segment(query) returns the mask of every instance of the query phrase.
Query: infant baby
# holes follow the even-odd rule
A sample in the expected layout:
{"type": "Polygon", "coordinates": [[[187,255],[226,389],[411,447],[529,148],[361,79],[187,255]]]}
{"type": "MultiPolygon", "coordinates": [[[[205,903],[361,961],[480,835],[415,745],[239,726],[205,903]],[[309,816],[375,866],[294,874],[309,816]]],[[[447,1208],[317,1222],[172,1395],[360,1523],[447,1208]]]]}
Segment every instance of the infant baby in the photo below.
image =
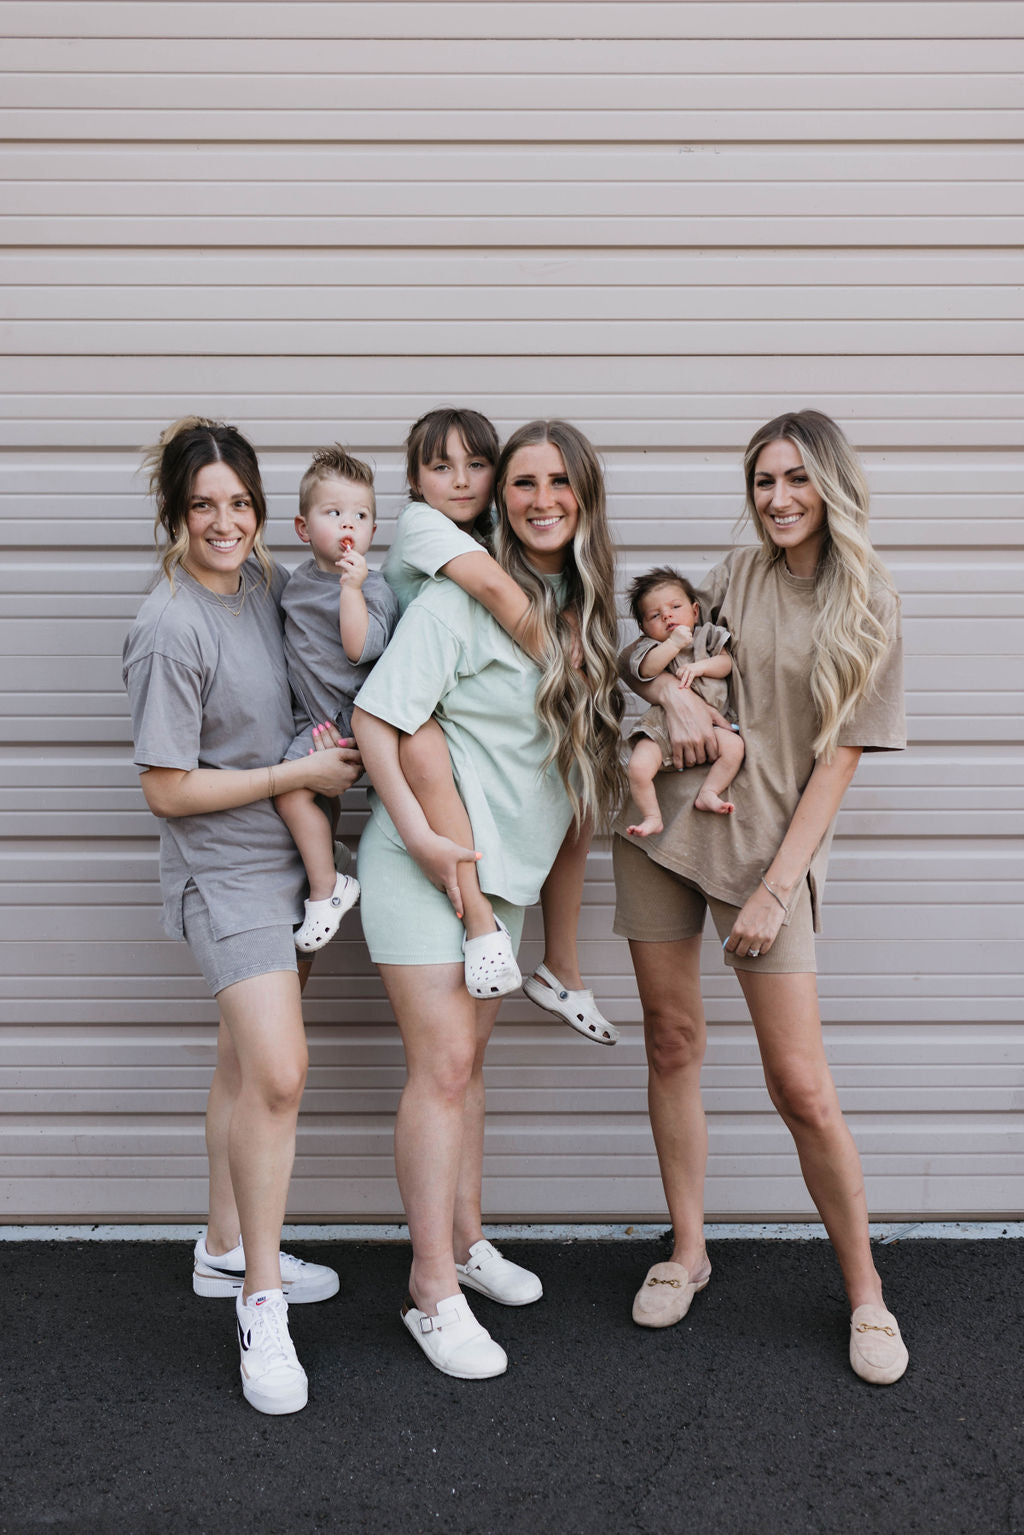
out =
{"type": "MultiPolygon", "coordinates": [[[[631,614],[647,638],[634,646],[629,663],[634,678],[647,681],[667,670],[724,716],[728,709],[728,678],[734,665],[725,648],[730,639],[729,631],[710,623],[702,624],[692,585],[670,566],[656,568],[636,578],[627,593],[631,614]]],[[[631,836],[648,837],[664,830],[654,782],[659,771],[675,767],[665,714],[661,707],[653,707],[639,720],[632,735],[629,774],[632,797],[643,819],[626,829],[631,836]]],[[[736,776],[744,757],[744,743],[733,729],[714,726],[720,754],[710,768],[694,802],[694,808],[721,814],[733,813],[734,805],[721,797],[736,776]]]]}

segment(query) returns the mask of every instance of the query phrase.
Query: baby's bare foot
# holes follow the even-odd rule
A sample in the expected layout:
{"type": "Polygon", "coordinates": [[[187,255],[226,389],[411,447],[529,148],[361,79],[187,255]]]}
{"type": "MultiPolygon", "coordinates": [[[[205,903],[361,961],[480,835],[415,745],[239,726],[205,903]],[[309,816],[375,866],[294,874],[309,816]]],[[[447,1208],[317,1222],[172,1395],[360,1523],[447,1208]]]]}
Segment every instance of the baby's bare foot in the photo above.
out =
{"type": "Polygon", "coordinates": [[[638,825],[627,826],[627,834],[631,836],[644,837],[660,833],[664,828],[664,822],[659,814],[646,815],[638,825]]]}
{"type": "Polygon", "coordinates": [[[709,790],[706,785],[699,792],[694,803],[694,808],[719,814],[732,814],[735,808],[732,803],[722,800],[713,790],[709,790]]]}

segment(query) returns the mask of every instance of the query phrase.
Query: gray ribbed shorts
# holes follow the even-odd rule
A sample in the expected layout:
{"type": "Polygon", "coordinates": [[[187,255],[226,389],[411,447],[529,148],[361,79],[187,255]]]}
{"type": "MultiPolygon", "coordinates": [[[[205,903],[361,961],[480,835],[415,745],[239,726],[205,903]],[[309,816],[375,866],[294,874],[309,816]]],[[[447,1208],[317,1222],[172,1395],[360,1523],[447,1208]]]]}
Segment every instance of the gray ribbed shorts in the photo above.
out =
{"type": "Polygon", "coordinates": [[[218,939],[214,936],[207,906],[198,888],[191,881],[184,890],[182,914],[186,940],[213,995],[238,982],[275,971],[297,971],[298,967],[293,928],[289,923],[247,930],[218,939]]]}

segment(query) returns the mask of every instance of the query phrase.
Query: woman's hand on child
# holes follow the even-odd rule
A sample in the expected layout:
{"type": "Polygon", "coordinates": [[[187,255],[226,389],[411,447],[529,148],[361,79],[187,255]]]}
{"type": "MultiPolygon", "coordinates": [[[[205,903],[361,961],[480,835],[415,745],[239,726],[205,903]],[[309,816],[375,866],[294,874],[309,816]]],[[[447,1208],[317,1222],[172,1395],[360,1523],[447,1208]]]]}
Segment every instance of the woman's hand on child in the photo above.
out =
{"type": "Polygon", "coordinates": [[[433,885],[444,892],[461,921],[463,913],[463,903],[458,880],[458,867],[460,863],[477,862],[481,856],[476,850],[459,845],[447,837],[436,834],[428,828],[407,850],[433,885]]]}
{"type": "Polygon", "coordinates": [[[313,727],[313,745],[306,759],[308,769],[306,787],[317,793],[332,797],[343,793],[353,785],[363,771],[362,760],[353,739],[343,738],[333,722],[327,721],[313,727]]]}
{"type": "Polygon", "coordinates": [[[729,936],[723,944],[723,948],[741,958],[748,957],[756,959],[766,954],[777,937],[786,915],[776,898],[760,885],[749,898],[739,912],[729,936]]]}
{"type": "Polygon", "coordinates": [[[656,700],[665,711],[669,735],[673,748],[673,757],[676,768],[689,768],[707,761],[717,760],[719,749],[714,727],[716,723],[728,729],[728,722],[688,688],[681,688],[676,678],[667,672],[652,681],[658,685],[655,695],[656,700]]]}

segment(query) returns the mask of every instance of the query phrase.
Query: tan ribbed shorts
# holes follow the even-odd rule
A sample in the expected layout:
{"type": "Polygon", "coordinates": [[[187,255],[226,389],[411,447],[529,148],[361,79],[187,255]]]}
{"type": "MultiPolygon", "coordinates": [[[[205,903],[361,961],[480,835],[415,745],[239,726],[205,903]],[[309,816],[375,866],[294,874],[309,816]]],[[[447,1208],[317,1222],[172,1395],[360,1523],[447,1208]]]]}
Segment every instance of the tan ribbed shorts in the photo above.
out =
{"type": "MultiPolygon", "coordinates": [[[[633,941],[670,942],[693,938],[702,933],[708,908],[720,940],[728,938],[740,909],[707,895],[653,860],[635,843],[618,834],[613,837],[613,860],[616,891],[615,933],[633,941]]],[[[768,952],[756,958],[739,957],[723,949],[723,959],[730,968],[766,974],[816,973],[815,948],[809,886],[803,881],[791,905],[788,923],[782,927],[768,952]]]]}

